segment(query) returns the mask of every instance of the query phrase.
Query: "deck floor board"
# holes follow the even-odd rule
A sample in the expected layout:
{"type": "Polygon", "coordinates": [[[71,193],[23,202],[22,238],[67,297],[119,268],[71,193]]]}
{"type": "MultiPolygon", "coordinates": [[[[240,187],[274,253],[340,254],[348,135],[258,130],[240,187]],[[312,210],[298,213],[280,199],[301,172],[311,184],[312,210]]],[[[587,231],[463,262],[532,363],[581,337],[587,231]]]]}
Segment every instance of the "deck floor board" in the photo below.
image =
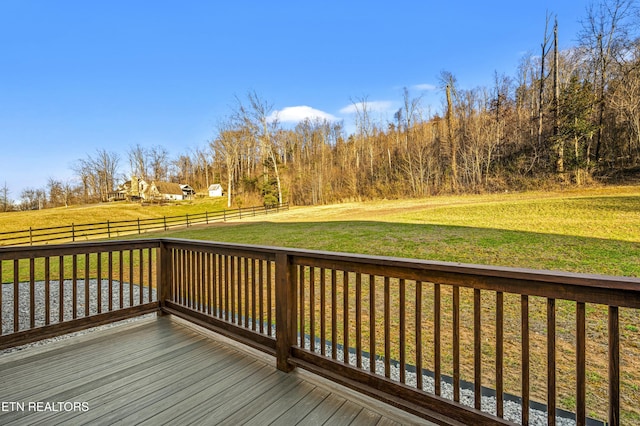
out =
{"type": "Polygon", "coordinates": [[[319,424],[324,424],[346,401],[346,399],[335,394],[330,394],[324,399],[305,416],[298,424],[302,425],[311,426],[319,424]]]}
{"type": "Polygon", "coordinates": [[[278,371],[273,362],[173,319],[167,315],[95,332],[46,345],[0,355],[0,401],[22,403],[9,410],[0,410],[0,425],[40,424],[44,425],[71,424],[107,425],[116,423],[127,424],[273,424],[277,425],[302,424],[386,424],[427,423],[391,407],[379,411],[373,406],[365,406],[357,400],[349,401],[349,391],[314,382],[312,375],[302,376],[278,371]],[[87,410],[68,411],[69,407],[34,406],[36,403],[84,403],[87,410]]]}
{"type": "MultiPolygon", "coordinates": [[[[70,401],[76,401],[80,399],[88,403],[94,413],[101,409],[108,409],[115,399],[131,394],[131,388],[136,387],[141,390],[152,386],[159,388],[176,381],[184,374],[196,373],[199,369],[199,361],[210,354],[211,350],[192,351],[194,355],[186,354],[180,357],[165,360],[157,365],[150,365],[141,370],[135,371],[136,367],[115,372],[105,377],[101,380],[70,389],[63,393],[53,396],[51,400],[70,401]],[[183,370],[173,368],[185,363],[194,363],[183,370]],[[160,378],[156,377],[157,369],[168,372],[165,376],[160,378]]],[[[77,417],[79,413],[65,413],[61,414],[51,413],[45,413],[40,417],[44,420],[51,418],[62,420],[77,417]]],[[[219,368],[226,367],[225,362],[219,368]]]]}

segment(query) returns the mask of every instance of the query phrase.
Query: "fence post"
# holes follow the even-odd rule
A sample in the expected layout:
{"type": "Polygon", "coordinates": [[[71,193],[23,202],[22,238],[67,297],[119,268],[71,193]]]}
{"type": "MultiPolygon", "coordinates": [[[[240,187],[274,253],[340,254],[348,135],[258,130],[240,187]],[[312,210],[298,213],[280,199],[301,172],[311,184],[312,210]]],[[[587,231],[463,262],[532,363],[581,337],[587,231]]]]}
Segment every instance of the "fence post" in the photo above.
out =
{"type": "Polygon", "coordinates": [[[29,229],[29,239],[30,245],[33,245],[33,231],[31,226],[29,229]]]}
{"type": "Polygon", "coordinates": [[[187,212],[186,217],[186,227],[189,227],[189,216],[187,212]]]}
{"type": "Polygon", "coordinates": [[[239,214],[239,219],[242,219],[242,208],[240,207],[238,208],[239,214]]]}
{"type": "Polygon", "coordinates": [[[158,248],[157,263],[157,276],[156,280],[158,299],[160,309],[159,314],[164,315],[163,309],[166,304],[166,300],[172,300],[173,297],[172,292],[172,265],[171,250],[166,246],[165,242],[161,240],[158,248]]]}
{"type": "Polygon", "coordinates": [[[107,220],[107,232],[109,240],[111,238],[110,231],[110,222],[111,221],[107,220]]]}
{"type": "Polygon", "coordinates": [[[72,242],[75,242],[75,227],[73,223],[72,222],[71,228],[72,238],[72,242]]]}
{"type": "Polygon", "coordinates": [[[227,222],[226,221],[226,209],[224,209],[223,212],[223,221],[227,222]]]}
{"type": "Polygon", "coordinates": [[[164,216],[163,219],[164,227],[164,231],[167,231],[167,225],[166,216],[164,216]]]}
{"type": "Polygon", "coordinates": [[[141,218],[137,218],[137,222],[138,232],[139,236],[141,234],[140,219],[141,218]]]}
{"type": "Polygon", "coordinates": [[[209,223],[208,216],[208,211],[205,211],[205,215],[206,223],[207,224],[209,223]]]}
{"type": "Polygon", "coordinates": [[[292,264],[290,256],[286,253],[277,253],[276,256],[276,328],[276,354],[277,368],[282,371],[288,372],[296,368],[288,360],[291,354],[291,348],[296,344],[297,305],[296,298],[297,288],[295,266],[292,264]]]}

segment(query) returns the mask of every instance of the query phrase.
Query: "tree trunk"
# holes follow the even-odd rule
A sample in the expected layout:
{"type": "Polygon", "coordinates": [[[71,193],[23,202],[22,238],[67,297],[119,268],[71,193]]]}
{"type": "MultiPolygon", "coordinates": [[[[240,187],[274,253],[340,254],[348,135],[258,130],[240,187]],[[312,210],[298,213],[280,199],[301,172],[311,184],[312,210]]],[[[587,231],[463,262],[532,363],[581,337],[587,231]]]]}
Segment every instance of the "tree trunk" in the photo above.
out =
{"type": "Polygon", "coordinates": [[[564,141],[559,139],[559,116],[560,112],[559,95],[559,63],[558,40],[558,24],[556,18],[554,28],[554,77],[553,81],[554,89],[554,127],[553,132],[557,150],[556,170],[561,176],[564,172],[564,141]]]}
{"type": "Polygon", "coordinates": [[[452,176],[452,189],[457,192],[458,186],[458,180],[457,157],[457,148],[455,139],[453,133],[453,109],[451,95],[451,87],[448,83],[446,87],[447,111],[448,140],[450,147],[450,153],[451,157],[450,160],[452,176]]]}

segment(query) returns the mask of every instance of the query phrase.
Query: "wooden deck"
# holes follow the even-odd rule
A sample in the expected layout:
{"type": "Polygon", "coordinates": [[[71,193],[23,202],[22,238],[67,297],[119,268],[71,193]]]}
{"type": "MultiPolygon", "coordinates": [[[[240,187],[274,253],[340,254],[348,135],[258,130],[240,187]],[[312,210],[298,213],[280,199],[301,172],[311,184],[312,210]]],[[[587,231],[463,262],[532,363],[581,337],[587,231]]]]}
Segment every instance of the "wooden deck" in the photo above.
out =
{"type": "Polygon", "coordinates": [[[0,425],[52,424],[207,424],[354,425],[429,424],[424,420],[326,381],[299,369],[287,374],[276,369],[274,359],[238,345],[170,316],[165,316],[136,322],[0,356],[0,425]]]}

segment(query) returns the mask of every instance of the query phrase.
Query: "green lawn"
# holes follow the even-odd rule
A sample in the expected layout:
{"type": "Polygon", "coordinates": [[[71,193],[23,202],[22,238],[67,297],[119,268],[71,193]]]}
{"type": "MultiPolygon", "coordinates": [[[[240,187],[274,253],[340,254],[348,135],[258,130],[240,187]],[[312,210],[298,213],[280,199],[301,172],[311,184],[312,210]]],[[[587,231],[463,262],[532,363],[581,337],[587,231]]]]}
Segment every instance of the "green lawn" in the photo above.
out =
{"type": "Polygon", "coordinates": [[[213,226],[180,230],[162,234],[171,237],[278,246],[458,262],[640,277],[640,188],[626,187],[606,190],[572,192],[567,194],[515,194],[498,197],[494,195],[427,199],[397,202],[389,201],[293,209],[269,219],[263,216],[252,222],[239,222],[234,226],[213,226]]]}

